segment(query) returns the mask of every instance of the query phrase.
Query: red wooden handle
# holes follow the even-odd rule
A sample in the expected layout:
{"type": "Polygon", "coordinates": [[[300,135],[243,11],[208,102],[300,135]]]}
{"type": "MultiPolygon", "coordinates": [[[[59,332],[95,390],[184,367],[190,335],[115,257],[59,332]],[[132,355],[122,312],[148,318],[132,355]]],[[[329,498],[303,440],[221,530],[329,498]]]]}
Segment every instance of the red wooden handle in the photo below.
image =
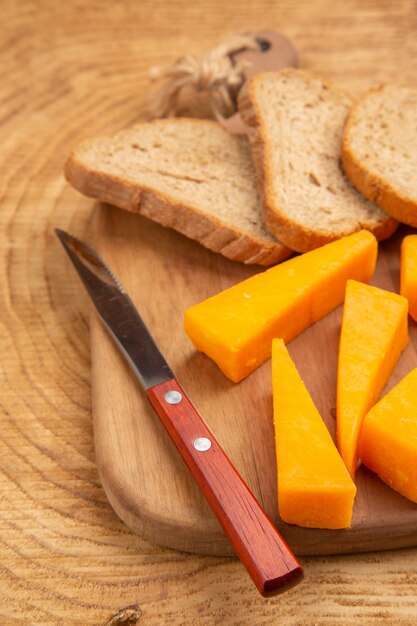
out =
{"type": "Polygon", "coordinates": [[[147,390],[147,396],[223,528],[240,558],[261,594],[267,596],[279,593],[295,585],[302,579],[303,573],[302,567],[231,463],[226,455],[176,380],[172,379],[147,390]]]}

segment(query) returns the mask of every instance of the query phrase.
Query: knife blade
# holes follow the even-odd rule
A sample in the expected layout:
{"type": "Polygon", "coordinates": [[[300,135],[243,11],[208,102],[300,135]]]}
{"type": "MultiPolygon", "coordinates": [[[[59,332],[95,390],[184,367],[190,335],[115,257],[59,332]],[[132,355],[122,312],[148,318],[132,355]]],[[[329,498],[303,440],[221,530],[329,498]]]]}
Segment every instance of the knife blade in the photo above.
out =
{"type": "Polygon", "coordinates": [[[132,301],[104,261],[91,247],[61,229],[54,229],[87,291],[104,325],[130,365],[153,407],[228,537],[260,593],[264,596],[271,596],[295,586],[303,578],[303,568],[244,482],[176,379],[132,301]]]}

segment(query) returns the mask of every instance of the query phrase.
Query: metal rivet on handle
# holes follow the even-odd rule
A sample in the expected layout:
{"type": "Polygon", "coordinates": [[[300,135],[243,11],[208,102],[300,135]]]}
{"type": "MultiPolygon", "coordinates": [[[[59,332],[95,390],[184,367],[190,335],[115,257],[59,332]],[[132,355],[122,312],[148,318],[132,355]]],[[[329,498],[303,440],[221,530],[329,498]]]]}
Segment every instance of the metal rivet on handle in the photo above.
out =
{"type": "Polygon", "coordinates": [[[208,438],[204,437],[200,437],[196,439],[195,440],[193,444],[194,447],[197,451],[204,452],[210,449],[212,443],[208,438]]]}
{"type": "Polygon", "coordinates": [[[177,404],[181,402],[183,398],[181,393],[177,391],[173,390],[167,392],[164,397],[166,402],[169,404],[173,405],[177,404]]]}

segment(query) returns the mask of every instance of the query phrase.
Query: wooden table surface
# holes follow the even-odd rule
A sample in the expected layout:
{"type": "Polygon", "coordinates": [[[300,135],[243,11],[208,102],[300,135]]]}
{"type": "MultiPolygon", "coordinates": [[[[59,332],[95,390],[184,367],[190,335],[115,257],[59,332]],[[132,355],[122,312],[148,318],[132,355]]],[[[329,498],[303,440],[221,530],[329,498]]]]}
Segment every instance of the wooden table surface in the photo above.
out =
{"type": "Polygon", "coordinates": [[[62,178],[63,163],[72,145],[84,137],[115,131],[144,117],[149,86],[147,70],[154,63],[168,64],[185,52],[201,53],[228,36],[255,27],[282,30],[299,49],[301,66],[318,71],[357,94],[379,81],[414,82],[417,75],[417,6],[415,1],[322,0],[237,2],[150,1],[72,0],[62,3],[51,0],[2,0],[0,127],[1,260],[0,353],[0,625],[91,625],[154,624],[296,625],[417,624],[417,548],[383,553],[304,559],[306,581],[282,597],[261,599],[240,563],[232,558],[201,557],[160,548],[131,533],[113,512],[100,485],[95,460],[91,417],[88,303],[52,232],[56,225],[88,238],[93,202],[77,194],[62,178]]]}

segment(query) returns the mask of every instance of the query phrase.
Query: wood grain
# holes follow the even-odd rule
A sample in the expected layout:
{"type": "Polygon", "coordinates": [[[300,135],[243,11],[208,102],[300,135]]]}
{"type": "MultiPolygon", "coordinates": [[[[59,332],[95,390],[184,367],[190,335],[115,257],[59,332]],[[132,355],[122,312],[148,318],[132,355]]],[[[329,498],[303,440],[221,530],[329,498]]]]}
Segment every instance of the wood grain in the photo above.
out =
{"type": "MultiPolygon", "coordinates": [[[[380,81],[414,82],[417,69],[417,12],[414,0],[386,1],[306,2],[241,0],[239,7],[215,0],[190,3],[185,0],[149,1],[71,0],[67,3],[3,0],[0,90],[0,242],[1,315],[0,357],[0,622],[2,626],[40,625],[103,626],[123,623],[201,625],[279,624],[305,626],[416,624],[417,614],[417,551],[413,549],[350,556],[302,558],[307,574],[305,582],[281,598],[262,600],[238,560],[196,556],[156,547],[128,530],[111,509],[100,484],[94,451],[91,406],[88,304],[51,231],[56,225],[90,239],[93,203],[77,194],[64,183],[61,166],[75,141],[104,132],[111,132],[144,118],[148,88],[147,68],[154,63],[170,64],[175,54],[203,51],[230,34],[255,26],[282,30],[298,47],[302,66],[319,71],[357,93],[380,81]]],[[[312,354],[306,355],[302,368],[318,367],[312,354]]],[[[249,435],[255,442],[262,436],[255,422],[249,435]]],[[[248,412],[263,409],[254,398],[248,404],[248,412]]],[[[389,269],[397,281],[396,259],[389,269]]],[[[222,283],[234,280],[231,268],[222,283]]]]}

